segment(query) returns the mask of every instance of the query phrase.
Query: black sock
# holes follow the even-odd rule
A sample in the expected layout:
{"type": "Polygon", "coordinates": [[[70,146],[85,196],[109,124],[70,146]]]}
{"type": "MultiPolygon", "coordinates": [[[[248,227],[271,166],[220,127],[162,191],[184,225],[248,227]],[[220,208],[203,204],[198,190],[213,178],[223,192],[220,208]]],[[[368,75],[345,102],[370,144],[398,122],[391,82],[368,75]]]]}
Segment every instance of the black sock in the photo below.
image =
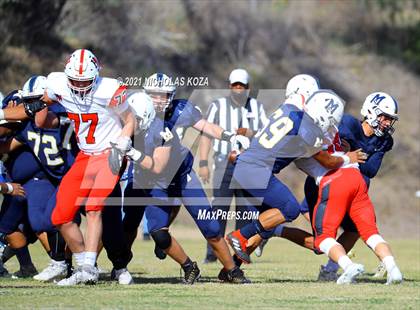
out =
{"type": "Polygon", "coordinates": [[[181,265],[182,269],[185,271],[186,271],[191,268],[192,264],[193,263],[189,257],[188,257],[184,263],[182,264],[181,265]]]}
{"type": "Polygon", "coordinates": [[[49,232],[48,234],[47,232],[48,241],[51,249],[50,256],[53,260],[58,261],[64,261],[65,259],[65,248],[66,244],[64,240],[64,239],[59,232],[49,232]]]}
{"type": "Polygon", "coordinates": [[[16,256],[21,267],[22,266],[28,266],[33,265],[29,251],[27,246],[25,246],[21,248],[15,250],[16,252],[16,256]]]}
{"type": "Polygon", "coordinates": [[[241,262],[243,261],[239,259],[235,253],[233,256],[233,260],[236,266],[239,267],[241,266],[243,262],[241,262]]]}
{"type": "Polygon", "coordinates": [[[16,250],[14,249],[9,246],[7,246],[4,251],[3,253],[2,260],[3,264],[5,263],[11,258],[15,255],[16,255],[16,250]]]}

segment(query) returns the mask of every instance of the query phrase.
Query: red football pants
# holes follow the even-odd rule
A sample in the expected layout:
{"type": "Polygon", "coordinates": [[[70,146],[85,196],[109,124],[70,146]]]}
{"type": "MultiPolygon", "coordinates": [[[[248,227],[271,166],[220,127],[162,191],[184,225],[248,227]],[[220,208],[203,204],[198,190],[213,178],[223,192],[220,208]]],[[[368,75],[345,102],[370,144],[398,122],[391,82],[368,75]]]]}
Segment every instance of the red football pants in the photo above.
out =
{"type": "Polygon", "coordinates": [[[88,155],[80,151],[74,163],[62,180],[58,189],[56,206],[52,213],[52,223],[55,225],[71,222],[81,205],[85,205],[86,211],[99,211],[103,209],[106,199],[112,192],[119,179],[119,175],[114,175],[111,171],[108,162],[109,151],[98,155],[88,155]]]}
{"type": "Polygon", "coordinates": [[[374,208],[368,195],[368,188],[359,170],[355,168],[343,168],[330,172],[322,178],[319,188],[318,200],[313,213],[312,223],[315,234],[315,248],[319,250],[320,243],[327,238],[336,238],[337,230],[347,212],[355,224],[361,238],[365,241],[372,235],[378,233],[374,208]]]}

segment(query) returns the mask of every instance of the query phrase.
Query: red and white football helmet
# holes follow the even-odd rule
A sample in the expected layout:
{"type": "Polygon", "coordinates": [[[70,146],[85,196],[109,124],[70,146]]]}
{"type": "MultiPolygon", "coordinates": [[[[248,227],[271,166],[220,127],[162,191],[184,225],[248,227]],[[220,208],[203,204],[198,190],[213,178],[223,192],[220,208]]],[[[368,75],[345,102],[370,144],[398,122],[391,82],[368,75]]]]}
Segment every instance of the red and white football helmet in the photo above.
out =
{"type": "Polygon", "coordinates": [[[71,90],[76,94],[82,97],[84,96],[95,87],[99,76],[99,69],[100,71],[99,63],[95,55],[90,51],[86,49],[79,49],[72,53],[69,58],[65,66],[64,72],[68,79],[68,85],[71,90]]]}

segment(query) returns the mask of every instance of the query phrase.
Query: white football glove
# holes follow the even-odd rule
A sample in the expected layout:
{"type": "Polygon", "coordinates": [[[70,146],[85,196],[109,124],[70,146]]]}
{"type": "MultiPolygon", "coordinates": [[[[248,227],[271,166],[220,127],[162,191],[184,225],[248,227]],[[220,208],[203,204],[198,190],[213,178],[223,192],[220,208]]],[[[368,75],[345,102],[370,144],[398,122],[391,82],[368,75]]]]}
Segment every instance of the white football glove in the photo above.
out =
{"type": "Polygon", "coordinates": [[[124,136],[119,136],[116,141],[111,143],[113,147],[114,147],[117,149],[124,155],[131,149],[131,146],[132,142],[130,137],[124,136]]]}
{"type": "Polygon", "coordinates": [[[241,135],[233,135],[230,140],[232,147],[233,150],[242,151],[248,149],[250,145],[250,141],[249,138],[246,137],[241,135]]]}
{"type": "Polygon", "coordinates": [[[144,157],[141,151],[139,151],[136,149],[132,147],[126,154],[126,155],[131,161],[136,162],[143,156],[144,157]]]}

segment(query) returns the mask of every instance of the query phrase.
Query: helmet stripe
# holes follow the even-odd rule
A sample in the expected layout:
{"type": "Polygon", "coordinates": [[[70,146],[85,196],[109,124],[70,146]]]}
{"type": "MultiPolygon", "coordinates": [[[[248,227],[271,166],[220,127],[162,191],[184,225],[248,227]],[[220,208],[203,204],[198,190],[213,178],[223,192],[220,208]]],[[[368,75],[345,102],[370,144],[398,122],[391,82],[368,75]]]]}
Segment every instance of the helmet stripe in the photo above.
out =
{"type": "Polygon", "coordinates": [[[29,81],[29,92],[33,92],[33,90],[36,80],[38,76],[32,76],[29,81]]]}
{"type": "Polygon", "coordinates": [[[396,100],[392,97],[393,100],[395,104],[395,114],[398,114],[398,104],[396,100]]]}
{"type": "Polygon", "coordinates": [[[85,50],[83,48],[81,51],[80,59],[79,70],[79,74],[82,74],[83,73],[83,69],[84,55],[85,50]]]}

